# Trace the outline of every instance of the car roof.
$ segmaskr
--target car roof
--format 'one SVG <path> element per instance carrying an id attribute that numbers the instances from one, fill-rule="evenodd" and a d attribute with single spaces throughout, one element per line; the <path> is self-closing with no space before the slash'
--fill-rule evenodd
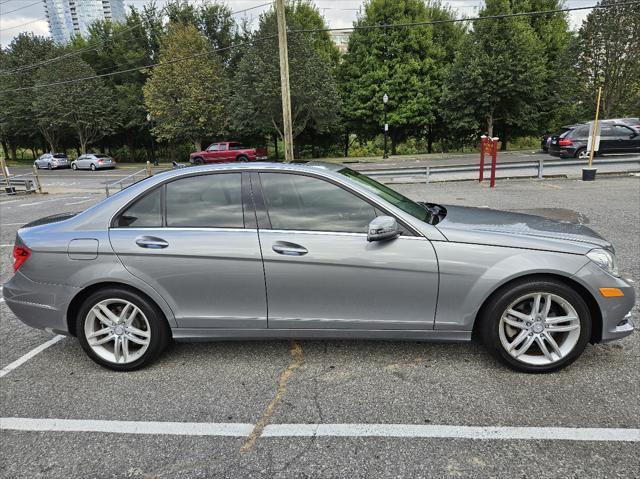
<path id="1" fill-rule="evenodd" d="M 236 162 L 212 164 L 167 170 L 162 173 L 168 173 L 172 172 L 181 173 L 199 171 L 206 171 L 243 170 L 258 170 L 271 169 L 308 172 L 323 170 L 329 172 L 336 172 L 346 167 L 345 165 L 338 163 L 333 163 L 313 161 L 309 162 L 286 163 L 280 162 L 262 162 L 240 163 Z"/>

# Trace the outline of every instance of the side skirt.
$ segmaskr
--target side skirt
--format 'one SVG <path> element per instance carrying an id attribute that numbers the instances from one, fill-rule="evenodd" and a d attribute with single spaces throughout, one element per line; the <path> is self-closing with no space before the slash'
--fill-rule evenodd
<path id="1" fill-rule="evenodd" d="M 361 339 L 384 340 L 404 340 L 446 342 L 466 342 L 471 340 L 472 331 L 420 330 L 361 330 L 339 329 L 224 329 L 202 328 L 174 328 L 172 331 L 173 339 L 177 341 L 204 341 L 227 340 L 253 340 L 276 339 L 307 339 L 311 340 L 324 339 Z"/>

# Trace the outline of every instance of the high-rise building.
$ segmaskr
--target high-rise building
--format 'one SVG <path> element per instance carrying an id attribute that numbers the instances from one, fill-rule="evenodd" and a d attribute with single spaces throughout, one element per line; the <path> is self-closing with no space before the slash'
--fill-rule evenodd
<path id="1" fill-rule="evenodd" d="M 74 36 L 79 34 L 84 36 L 88 34 L 89 25 L 98 20 L 109 20 L 113 22 L 123 22 L 125 18 L 124 0 L 43 0 L 51 36 L 57 43 L 66 43 Z"/>

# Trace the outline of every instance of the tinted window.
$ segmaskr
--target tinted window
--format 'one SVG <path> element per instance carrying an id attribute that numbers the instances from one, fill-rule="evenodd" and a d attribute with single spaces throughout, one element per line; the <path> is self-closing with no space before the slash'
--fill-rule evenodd
<path id="1" fill-rule="evenodd" d="M 630 136 L 633 132 L 631 129 L 623 126 L 617 125 L 618 126 L 614 126 L 614 129 L 616 136 L 622 136 L 626 137 Z"/>
<path id="2" fill-rule="evenodd" d="M 137 201 L 124 212 L 119 218 L 118 223 L 118 227 L 162 227 L 161 188 L 157 188 Z"/>
<path id="3" fill-rule="evenodd" d="M 612 136 L 616 136 L 614 130 L 611 126 L 607 125 L 602 125 L 601 127 L 600 136 L 608 137 Z"/>
<path id="4" fill-rule="evenodd" d="M 66 159 L 67 157 L 67 155 L 65 154 L 54 154 L 53 157 L 55 158 Z"/>
<path id="5" fill-rule="evenodd" d="M 96 154 L 92 156 L 95 156 L 93 157 L 100 158 L 109 158 L 109 156 L 105 154 Z"/>
<path id="6" fill-rule="evenodd" d="M 576 128 L 572 130 L 569 131 L 572 133 L 569 133 L 571 137 L 576 138 L 587 138 L 589 135 L 589 126 L 584 125 L 586 126 L 581 126 Z"/>
<path id="7" fill-rule="evenodd" d="M 177 180 L 166 185 L 166 195 L 167 227 L 231 227 L 240 228 L 244 227 L 243 210 L 241 195 L 241 173 L 227 173 L 196 176 Z"/>
<path id="8" fill-rule="evenodd" d="M 347 232 L 366 233 L 369 222 L 376 216 L 374 207 L 353 194 L 333 184 L 323 180 L 306 176 L 290 174 L 264 173 L 260 177 L 270 220 L 274 229 Z"/>
<path id="9" fill-rule="evenodd" d="M 229 149 L 232 150 L 237 150 L 244 149 L 244 148 L 241 144 L 237 143 L 230 143 L 229 145 Z"/>

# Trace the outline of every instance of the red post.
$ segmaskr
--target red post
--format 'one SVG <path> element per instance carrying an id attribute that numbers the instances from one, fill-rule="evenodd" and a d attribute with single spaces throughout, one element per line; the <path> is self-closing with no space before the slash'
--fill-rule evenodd
<path id="1" fill-rule="evenodd" d="M 485 152 L 487 144 L 487 138 L 484 134 L 481 137 L 481 145 L 480 157 L 479 176 L 479 180 L 480 184 L 483 180 L 484 176 Z"/>
<path id="2" fill-rule="evenodd" d="M 489 140 L 491 145 L 491 153 L 492 157 L 491 162 L 491 171 L 490 186 L 492 189 L 495 185 L 496 167 L 497 160 L 497 156 L 498 138 L 493 138 Z"/>

